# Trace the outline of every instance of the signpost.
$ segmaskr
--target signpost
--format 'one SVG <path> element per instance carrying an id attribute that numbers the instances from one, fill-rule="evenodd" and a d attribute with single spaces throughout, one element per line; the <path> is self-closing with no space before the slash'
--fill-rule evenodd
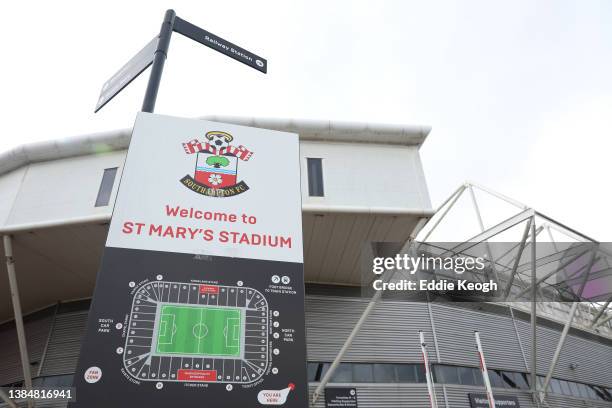
<path id="1" fill-rule="evenodd" d="M 153 112 L 155 105 L 164 65 L 168 53 L 171 36 L 174 31 L 236 60 L 262 73 L 267 73 L 267 60 L 214 34 L 178 17 L 172 9 L 166 11 L 159 34 L 131 59 L 112 77 L 104 84 L 94 111 L 97 112 L 141 73 L 152 65 L 152 69 L 145 94 L 142 108 L 143 112 Z"/>
<path id="2" fill-rule="evenodd" d="M 78 396 L 72 408 L 202 406 L 244 407 L 278 405 L 290 408 L 307 408 L 307 396 L 299 142 L 296 134 L 204 121 L 152 115 L 172 32 L 177 32 L 266 74 L 267 60 L 176 16 L 174 10 L 167 10 L 159 34 L 104 85 L 96 107 L 96 113 L 146 68 L 152 66 L 142 109 L 135 124 L 89 314 L 87 328 L 74 381 Z"/>
<path id="3" fill-rule="evenodd" d="M 356 388 L 352 387 L 325 387 L 325 408 L 358 408 L 357 396 L 357 392 Z"/>
<path id="4" fill-rule="evenodd" d="M 228 41 L 190 23 L 176 16 L 174 27 L 175 31 L 193 40 L 209 47 L 246 65 L 263 73 L 267 73 L 267 61 L 263 58 Z"/>
<path id="5" fill-rule="evenodd" d="M 73 407 L 165 407 L 179 403 L 185 407 L 213 406 L 236 407 L 275 405 L 306 408 L 307 402 L 301 203 L 298 135 L 289 133 L 190 119 L 140 113 L 135 124 L 91 306 L 87 328 L 75 377 L 77 400 Z"/>
<path id="6" fill-rule="evenodd" d="M 101 90 L 99 98 L 95 108 L 95 113 L 103 107 L 115 96 L 120 92 L 153 63 L 154 56 L 158 45 L 158 37 L 155 37 L 142 49 L 135 55 L 116 73 L 104 84 Z"/>

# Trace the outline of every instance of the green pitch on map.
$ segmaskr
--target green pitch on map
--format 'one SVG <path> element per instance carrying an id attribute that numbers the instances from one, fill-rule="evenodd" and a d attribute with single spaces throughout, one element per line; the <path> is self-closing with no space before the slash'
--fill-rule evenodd
<path id="1" fill-rule="evenodd" d="M 158 322 L 157 352 L 165 354 L 196 355 L 223 356 L 239 356 L 242 336 L 242 320 L 240 308 L 222 308 L 172 305 L 162 305 L 161 312 Z"/>

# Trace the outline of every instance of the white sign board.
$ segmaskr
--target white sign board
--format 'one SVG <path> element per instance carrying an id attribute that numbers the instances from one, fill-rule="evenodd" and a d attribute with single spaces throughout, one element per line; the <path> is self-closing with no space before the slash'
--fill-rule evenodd
<path id="1" fill-rule="evenodd" d="M 294 134 L 200 120 L 188 120 L 140 112 L 137 118 L 112 219 L 106 247 L 111 247 L 295 262 L 303 262 L 300 194 L 298 153 L 299 149 L 298 135 Z"/>
<path id="2" fill-rule="evenodd" d="M 95 408 L 144 406 L 154 408 L 168 407 L 168 401 L 180 401 L 183 407 L 216 406 L 235 408 L 281 404 L 287 408 L 306 408 L 308 404 L 304 310 L 304 293 L 298 135 L 294 134 L 212 122 L 141 113 L 136 120 L 92 301 L 75 380 L 79 398 L 71 408 Z"/>

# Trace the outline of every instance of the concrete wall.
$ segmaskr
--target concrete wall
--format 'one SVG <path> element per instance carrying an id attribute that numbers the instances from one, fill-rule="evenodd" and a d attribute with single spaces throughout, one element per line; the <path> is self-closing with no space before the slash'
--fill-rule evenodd
<path id="1" fill-rule="evenodd" d="M 303 204 L 334 206 L 362 206 L 374 208 L 400 208 L 425 209 L 432 208 L 417 147 L 409 146 L 333 143 L 302 141 L 299 146 L 302 157 L 302 190 Z M 322 158 L 325 193 L 325 197 L 309 197 L 307 187 L 306 158 Z"/>
<path id="2" fill-rule="evenodd" d="M 0 209 L 6 208 L 4 218 L 0 212 L 0 221 L 4 221 L 2 225 L 13 225 L 35 223 L 90 216 L 98 214 L 110 214 L 111 208 L 94 206 L 105 168 L 119 167 L 111 199 L 113 203 L 125 156 L 125 151 L 116 152 L 70 158 L 59 160 L 31 164 L 26 167 L 11 172 L 0 177 L 0 196 L 4 203 Z"/>
<path id="3" fill-rule="evenodd" d="M 432 209 L 417 147 L 411 146 L 300 141 L 302 160 L 302 188 L 303 204 L 330 207 L 345 206 L 370 208 L 375 214 L 378 209 L 391 208 L 426 210 Z M 111 199 L 113 203 L 121 174 L 126 150 L 30 164 L 0 176 L 0 226 L 25 224 L 60 220 L 110 213 L 111 207 L 94 207 L 104 169 L 119 167 Z M 306 157 L 322 158 L 325 197 L 309 197 L 306 166 Z"/>

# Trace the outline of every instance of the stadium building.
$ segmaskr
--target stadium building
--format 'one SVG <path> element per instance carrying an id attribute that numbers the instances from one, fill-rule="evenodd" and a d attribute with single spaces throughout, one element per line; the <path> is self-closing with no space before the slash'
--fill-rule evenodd
<path id="1" fill-rule="evenodd" d="M 594 240 L 510 199 L 473 184 L 462 185 L 440 208 L 432 208 L 418 150 L 430 132 L 427 127 L 207 116 L 209 120 L 299 133 L 301 146 L 302 194 L 309 394 L 328 386 L 355 386 L 360 407 L 429 407 L 430 403 L 423 367 L 419 331 L 423 331 L 434 375 L 436 400 L 439 407 L 470 407 L 470 395 L 485 394 L 473 332 L 479 332 L 494 394 L 517 400 L 520 407 L 612 407 L 612 325 L 607 302 L 583 302 L 574 306 L 557 303 L 438 303 L 370 299 L 361 295 L 359 261 L 364 243 L 370 241 L 403 241 L 425 238 L 448 220 L 461 199 L 471 199 L 479 221 L 477 234 L 464 237 L 466 241 L 483 241 L 514 228 L 520 230 L 517 242 L 550 230 L 574 241 L 598 244 Z M 122 130 L 23 146 L 0 155 L 0 228 L 7 262 L 0 265 L 0 386 L 21 386 L 31 381 L 36 386 L 71 385 L 95 282 L 131 132 Z M 476 197 L 479 193 L 502 202 L 517 210 L 497 223 L 484 223 Z M 536 389 L 547 388 L 543 402 L 537 404 L 533 398 L 533 356 L 536 364 Z M 592 272 L 599 277 L 609 276 L 609 265 Z M 325 407 L 324 396 L 319 396 L 313 406 Z M 36 406 L 64 406 L 40 402 Z M 538 313 L 535 327 L 530 315 Z M 4 400 L 1 408 L 15 403 Z M 326 375 L 335 361 L 332 375 Z M 538 279 L 544 285 L 549 277 Z"/>

